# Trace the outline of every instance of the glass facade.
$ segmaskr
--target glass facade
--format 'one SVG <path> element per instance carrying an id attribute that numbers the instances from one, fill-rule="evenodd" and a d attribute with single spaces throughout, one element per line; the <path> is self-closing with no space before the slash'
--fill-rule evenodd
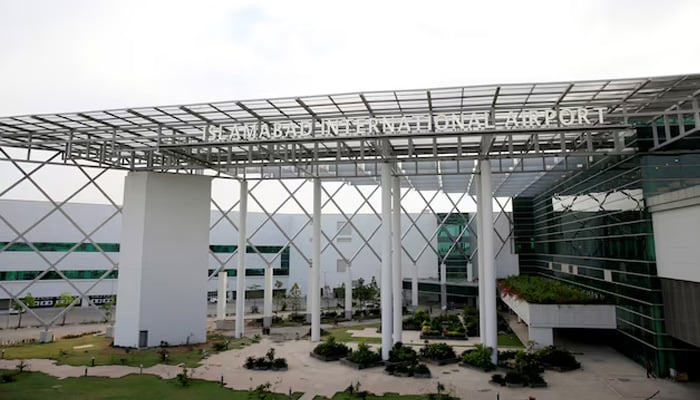
<path id="1" fill-rule="evenodd" d="M 672 180 L 659 179 L 659 174 L 648 174 L 650 169 L 656 171 L 660 159 L 651 160 L 649 156 L 636 155 L 595 160 L 593 167 L 563 178 L 537 196 L 514 199 L 514 231 L 521 273 L 544 276 L 598 292 L 616 307 L 617 333 L 614 346 L 643 365 L 648 359 L 662 376 L 688 356 L 689 347 L 666 333 L 660 280 L 657 276 L 655 251 L 651 216 L 645 205 L 644 198 L 649 193 L 658 194 L 658 188 Z"/>
<path id="2" fill-rule="evenodd" d="M 440 213 L 437 216 L 437 222 L 439 226 L 437 237 L 438 269 L 438 277 L 440 277 L 440 270 L 439 266 L 440 262 L 446 263 L 447 276 L 447 280 L 467 280 L 467 264 L 470 258 L 471 250 L 469 229 L 467 228 L 469 221 L 469 214 L 463 213 L 450 214 Z"/>
<path id="3" fill-rule="evenodd" d="M 59 242 L 34 242 L 30 244 L 23 242 L 12 243 L 6 242 L 0 242 L 0 249 L 9 252 L 34 252 L 32 246 L 42 252 L 69 252 L 72 248 L 74 252 L 99 252 L 101 248 L 105 252 L 119 252 L 120 243 L 97 243 L 97 247 L 91 243 Z M 281 251 L 280 257 L 280 267 L 272 270 L 275 276 L 289 276 L 290 252 L 289 246 L 247 246 L 246 253 L 254 253 L 259 252 L 263 254 L 271 254 L 275 255 Z M 31 270 L 29 271 L 0 271 L 0 281 L 32 281 L 44 271 Z M 60 271 L 69 279 L 99 279 L 108 270 L 65 270 Z M 227 245 L 218 244 L 208 246 L 215 253 L 233 253 L 238 247 L 234 245 Z M 63 278 L 55 271 L 47 271 L 39 280 L 58 280 Z M 264 269 L 248 268 L 245 276 L 264 276 Z M 118 271 L 113 271 L 104 279 L 118 279 Z M 236 269 L 228 269 L 227 274 L 231 277 L 236 277 Z M 210 269 L 209 276 L 216 270 Z"/>

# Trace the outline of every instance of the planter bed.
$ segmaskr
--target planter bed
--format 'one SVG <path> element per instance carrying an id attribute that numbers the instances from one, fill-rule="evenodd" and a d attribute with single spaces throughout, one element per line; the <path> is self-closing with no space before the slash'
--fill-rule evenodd
<path id="1" fill-rule="evenodd" d="M 341 364 L 346 365 L 348 366 L 359 370 L 364 369 L 372 368 L 381 366 L 385 365 L 383 361 L 379 361 L 375 363 L 371 364 L 358 364 L 351 361 L 345 358 L 341 358 L 340 360 Z"/>
<path id="2" fill-rule="evenodd" d="M 527 385 L 524 383 L 510 383 L 506 382 L 506 386 L 509 388 L 523 388 Z"/>
<path id="3" fill-rule="evenodd" d="M 532 388 L 545 388 L 547 387 L 547 383 L 545 382 L 541 383 L 531 383 L 528 385 Z"/>
<path id="4" fill-rule="evenodd" d="M 288 367 L 277 368 L 275 367 L 259 367 L 247 368 L 246 366 L 247 369 L 257 371 L 287 371 L 288 369 Z"/>
<path id="5" fill-rule="evenodd" d="M 407 372 L 398 372 L 392 373 L 386 372 L 387 375 L 404 378 L 405 377 L 407 377 L 419 379 L 429 379 L 433 377 L 430 373 L 426 374 L 415 374 L 411 375 Z"/>
<path id="6" fill-rule="evenodd" d="M 431 359 L 423 357 L 422 356 L 421 360 L 427 363 L 440 366 L 450 364 L 457 363 L 459 360 L 459 358 L 455 358 L 436 360 Z"/>
<path id="7" fill-rule="evenodd" d="M 313 352 L 309 352 L 310 356 L 321 361 L 327 362 L 331 362 L 340 360 L 343 357 L 339 356 L 325 356 L 317 354 Z"/>

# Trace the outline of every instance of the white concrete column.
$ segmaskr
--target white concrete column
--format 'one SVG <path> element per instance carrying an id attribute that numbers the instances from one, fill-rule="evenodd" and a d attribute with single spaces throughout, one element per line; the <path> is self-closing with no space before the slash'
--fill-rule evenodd
<path id="1" fill-rule="evenodd" d="M 129 172 L 125 179 L 121 237 L 119 283 L 117 290 L 116 321 L 114 333 L 114 345 L 126 347 L 146 347 L 157 346 L 163 341 L 173 345 L 206 342 L 207 278 L 211 190 L 211 177 L 147 172 Z"/>
<path id="2" fill-rule="evenodd" d="M 382 360 L 388 360 L 389 356 L 389 352 L 393 346 L 392 340 L 393 320 L 392 314 L 393 310 L 392 304 L 393 300 L 392 293 L 392 273 L 391 246 L 392 242 L 391 227 L 391 164 L 387 163 L 382 163 L 381 168 L 381 185 L 382 189 L 381 206 L 382 214 L 381 218 L 382 224 L 381 230 L 382 230 L 381 238 L 382 242 L 381 257 L 381 280 L 380 284 L 381 316 L 382 342 Z"/>
<path id="3" fill-rule="evenodd" d="M 482 210 L 484 218 L 481 223 L 483 240 L 484 280 L 484 300 L 486 320 L 486 346 L 493 348 L 492 357 L 492 362 L 495 364 L 497 360 L 497 330 L 496 289 L 496 278 L 494 252 L 493 215 L 493 197 L 491 183 L 491 166 L 489 160 L 480 160 L 481 184 L 480 189 L 480 194 L 482 198 Z"/>
<path id="4" fill-rule="evenodd" d="M 352 319 L 352 312 L 353 314 L 352 305 L 352 271 L 350 263 L 348 263 L 346 269 L 345 295 L 344 301 L 345 317 L 347 319 Z"/>
<path id="5" fill-rule="evenodd" d="M 264 289 L 263 312 L 263 327 L 267 328 L 271 327 L 272 322 L 273 306 L 273 286 L 274 274 L 272 266 L 267 266 L 264 270 Z"/>
<path id="6" fill-rule="evenodd" d="M 237 271 L 237 275 L 235 331 L 235 337 L 240 338 L 244 336 L 245 302 L 245 297 L 246 279 L 245 275 L 246 265 L 247 233 L 247 210 L 248 188 L 247 180 L 240 180 L 239 209 L 239 225 L 237 255 L 238 260 Z"/>
<path id="7" fill-rule="evenodd" d="M 468 262 L 466 266 L 467 272 L 467 280 L 468 282 L 472 282 L 474 277 L 473 270 L 473 264 L 470 262 Z"/>
<path id="8" fill-rule="evenodd" d="M 484 254 L 483 233 L 481 223 L 484 217 L 482 208 L 481 181 L 481 175 L 479 174 L 475 175 L 475 182 L 478 189 L 477 196 L 477 241 L 478 257 L 477 261 L 478 283 L 478 300 L 479 322 L 479 331 L 480 343 L 484 345 L 486 344 L 486 317 L 485 313 L 486 309 L 485 303 L 484 272 Z"/>
<path id="9" fill-rule="evenodd" d="M 412 283 L 411 296 L 412 306 L 417 308 L 419 299 L 418 294 L 418 268 L 416 264 L 416 263 L 413 264 L 412 277 Z"/>
<path id="10" fill-rule="evenodd" d="M 441 303 L 441 311 L 444 312 L 447 310 L 447 287 L 446 289 L 447 281 L 447 276 L 446 264 L 443 262 L 441 262 L 440 267 L 440 289 L 441 293 L 440 297 Z"/>
<path id="11" fill-rule="evenodd" d="M 307 271 L 307 281 L 306 289 L 307 287 L 306 293 L 305 318 L 306 322 L 310 324 L 311 322 L 312 299 L 311 294 L 311 289 L 310 284 L 312 280 L 313 269 L 312 268 L 312 264 L 309 264 Z"/>
<path id="12" fill-rule="evenodd" d="M 318 342 L 320 339 L 320 285 L 321 253 L 321 182 L 319 178 L 313 178 L 313 212 L 312 255 L 312 270 L 310 282 L 311 310 L 311 342 Z"/>
<path id="13" fill-rule="evenodd" d="M 221 270 L 218 275 L 218 281 L 217 304 L 217 320 L 222 321 L 226 318 L 227 294 L 227 288 L 228 276 L 226 270 Z"/>
<path id="14" fill-rule="evenodd" d="M 393 304 L 393 341 L 396 342 L 402 341 L 402 313 L 403 299 L 402 270 L 401 229 L 401 225 L 400 221 L 401 215 L 401 202 L 400 179 L 397 175 L 392 178 L 392 201 L 393 205 L 392 218 L 392 286 L 393 294 L 392 298 Z"/>

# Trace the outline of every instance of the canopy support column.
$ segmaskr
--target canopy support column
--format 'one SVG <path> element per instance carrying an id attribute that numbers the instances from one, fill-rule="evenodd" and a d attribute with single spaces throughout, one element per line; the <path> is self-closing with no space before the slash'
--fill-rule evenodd
<path id="1" fill-rule="evenodd" d="M 245 305 L 245 277 L 246 261 L 247 239 L 247 207 L 248 187 L 247 180 L 240 180 L 239 208 L 239 225 L 237 254 L 238 258 L 237 272 L 236 307 L 235 330 L 235 337 L 239 338 L 243 337 L 244 333 Z"/>
<path id="2" fill-rule="evenodd" d="M 312 259 L 311 278 L 309 283 L 311 300 L 311 341 L 316 342 L 320 341 L 320 289 L 321 245 L 321 180 L 318 178 L 313 178 L 313 214 L 312 221 L 313 227 L 312 232 Z"/>
<path id="3" fill-rule="evenodd" d="M 391 164 L 387 163 L 382 163 L 381 168 L 381 177 L 382 199 L 381 204 L 382 214 L 381 218 L 382 224 L 381 228 L 382 232 L 381 269 L 381 286 L 380 290 L 381 316 L 382 342 L 382 360 L 389 360 L 389 352 L 393 345 L 392 340 L 393 320 L 392 313 L 393 309 L 392 304 L 392 272 L 391 247 L 392 243 L 391 220 Z"/>

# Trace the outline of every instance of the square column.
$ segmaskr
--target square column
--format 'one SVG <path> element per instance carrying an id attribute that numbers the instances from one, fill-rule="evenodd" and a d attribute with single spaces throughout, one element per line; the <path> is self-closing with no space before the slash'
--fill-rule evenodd
<path id="1" fill-rule="evenodd" d="M 130 172 L 125 180 L 119 277 L 114 338 L 114 345 L 129 347 L 148 347 L 157 346 L 164 342 L 174 345 L 206 342 L 207 280 L 211 187 L 211 178 L 202 176 L 167 174 L 147 172 Z"/>
<path id="2" fill-rule="evenodd" d="M 401 215 L 401 202 L 400 179 L 397 175 L 392 178 L 392 203 L 393 208 L 392 213 L 392 280 L 393 302 L 393 337 L 394 343 L 402 341 L 402 307 L 403 303 L 402 298 L 402 281 L 401 258 L 402 254 L 401 243 L 401 225 L 400 221 Z"/>
<path id="3" fill-rule="evenodd" d="M 382 190 L 381 199 L 381 238 L 382 242 L 381 255 L 381 268 L 380 297 L 382 338 L 381 342 L 382 346 L 382 360 L 389 360 L 389 352 L 393 346 L 392 337 L 393 324 L 392 269 L 392 247 L 391 204 L 391 164 L 387 163 L 382 163 L 381 168 L 381 186 Z"/>
<path id="4" fill-rule="evenodd" d="M 246 180 L 240 180 L 239 205 L 239 216 L 237 256 L 238 260 L 236 285 L 236 298 L 235 337 L 240 338 L 244 336 L 245 302 L 245 282 L 246 278 L 245 274 L 246 264 L 247 240 L 247 210 L 248 186 Z"/>

